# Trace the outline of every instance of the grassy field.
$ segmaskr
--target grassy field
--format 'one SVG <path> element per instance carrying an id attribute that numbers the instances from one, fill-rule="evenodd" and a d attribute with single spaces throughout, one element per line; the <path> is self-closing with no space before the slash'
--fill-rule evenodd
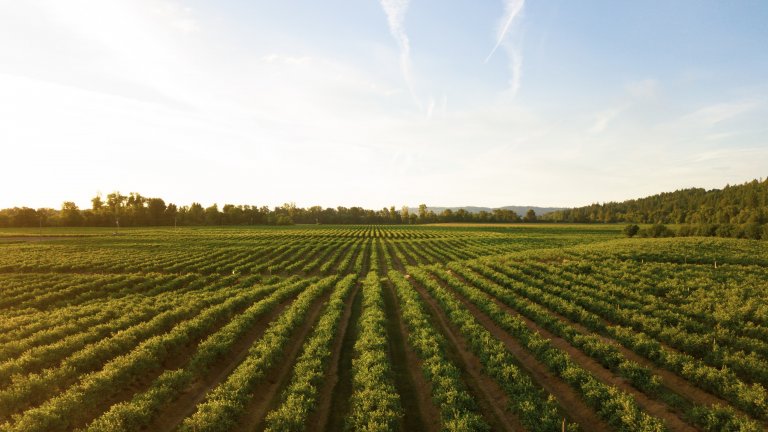
<path id="1" fill-rule="evenodd" d="M 768 250 L 767 242 L 711 238 L 625 239 L 620 225 L 510 225 L 225 227 L 121 229 L 117 236 L 111 228 L 0 229 L 0 431 L 61 431 L 380 430 L 676 431 L 762 431 L 768 427 Z"/>

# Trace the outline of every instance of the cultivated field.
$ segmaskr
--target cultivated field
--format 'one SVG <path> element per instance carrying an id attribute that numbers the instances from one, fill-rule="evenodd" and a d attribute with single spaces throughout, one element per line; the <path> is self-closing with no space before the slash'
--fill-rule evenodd
<path id="1" fill-rule="evenodd" d="M 762 431 L 768 424 L 768 242 L 710 238 L 622 239 L 621 226 L 458 226 L 313 226 L 241 228 L 125 229 L 118 236 L 105 229 L 22 229 L 0 231 L 0 430 L 21 431 L 187 431 L 400 430 L 409 431 L 468 430 L 587 431 Z"/>

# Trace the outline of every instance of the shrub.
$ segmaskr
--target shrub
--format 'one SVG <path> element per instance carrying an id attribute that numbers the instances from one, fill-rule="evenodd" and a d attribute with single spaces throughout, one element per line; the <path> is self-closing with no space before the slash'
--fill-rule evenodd
<path id="1" fill-rule="evenodd" d="M 623 232 L 626 236 L 631 238 L 637 234 L 639 230 L 640 229 L 638 225 L 634 224 L 628 224 L 630 225 L 626 225 L 623 231 Z"/>

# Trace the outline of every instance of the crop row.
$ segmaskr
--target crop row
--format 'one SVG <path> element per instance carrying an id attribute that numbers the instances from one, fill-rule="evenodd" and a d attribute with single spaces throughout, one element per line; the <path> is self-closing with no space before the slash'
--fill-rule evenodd
<path id="1" fill-rule="evenodd" d="M 381 284 L 376 273 L 369 272 L 362 285 L 362 310 L 358 326 L 359 332 L 354 347 L 355 356 L 352 362 L 353 390 L 350 402 L 351 406 L 346 425 L 353 430 L 364 431 L 388 431 L 395 430 L 402 414 L 402 408 L 400 398 L 394 386 L 390 361 L 387 354 L 388 350 L 386 331 L 386 318 Z"/>
<path id="2" fill-rule="evenodd" d="M 15 384 L 9 390 L 9 395 L 16 404 L 15 392 L 25 393 L 25 399 L 37 395 L 41 398 L 48 398 L 55 387 L 65 387 L 58 382 L 69 383 L 75 376 L 80 380 L 62 393 L 49 399 L 41 405 L 13 416 L 13 421 L 2 425 L 4 429 L 26 431 L 53 431 L 70 429 L 78 419 L 77 415 L 82 413 L 82 407 L 94 406 L 135 378 L 146 374 L 161 367 L 162 363 L 181 347 L 202 337 L 213 327 L 274 288 L 266 287 L 252 290 L 242 290 L 237 294 L 223 290 L 219 291 L 220 296 L 212 295 L 201 303 L 193 303 L 173 312 L 162 314 L 147 323 L 134 328 L 134 332 L 139 331 L 146 335 L 157 334 L 131 348 L 136 342 L 130 333 L 120 332 L 112 338 L 102 340 L 72 359 L 73 364 L 30 375 L 36 379 L 35 391 L 29 391 L 27 385 Z M 106 353 L 108 358 L 126 350 L 131 350 L 106 362 L 101 370 L 83 374 L 100 366 Z M 206 304 L 213 305 L 202 309 Z"/>
<path id="3" fill-rule="evenodd" d="M 172 402 L 196 380 L 201 380 L 215 363 L 230 353 L 232 348 L 255 324 L 261 317 L 274 308 L 281 302 L 294 295 L 308 285 L 309 281 L 289 281 L 282 284 L 269 296 L 253 304 L 199 344 L 196 351 L 186 362 L 184 367 L 163 372 L 146 391 L 137 394 L 129 401 L 116 404 L 88 426 L 88 430 L 93 432 L 110 431 L 129 431 L 147 427 L 163 406 Z"/>
<path id="4" fill-rule="evenodd" d="M 638 312 L 628 316 L 621 313 L 621 306 L 601 301 L 594 293 L 585 293 L 571 287 L 564 287 L 556 283 L 546 285 L 545 290 L 582 308 L 589 313 L 591 318 L 580 322 L 594 331 L 602 332 L 615 339 L 623 345 L 652 361 L 659 366 L 668 369 L 705 390 L 723 398 L 759 419 L 768 419 L 768 393 L 760 383 L 747 384 L 732 371 L 727 368 L 716 368 L 708 365 L 700 359 L 665 346 L 638 328 L 638 321 L 644 321 L 644 316 Z M 525 277 L 525 273 L 518 269 L 493 262 L 488 262 L 492 268 L 512 278 L 518 278 L 536 287 L 547 278 L 542 275 L 535 277 Z M 614 325 L 607 325 L 604 320 L 610 320 Z"/>
<path id="5" fill-rule="evenodd" d="M 532 431 L 552 431 L 560 428 L 562 419 L 556 399 L 539 389 L 530 378 L 517 366 L 513 355 L 490 332 L 477 322 L 476 318 L 455 298 L 423 270 L 412 266 L 409 270 L 410 275 L 432 295 L 444 310 L 449 319 L 460 331 L 468 343 L 471 350 L 480 360 L 486 373 L 497 381 L 510 399 L 511 410 L 517 414 L 524 426 Z"/>
<path id="6" fill-rule="evenodd" d="M 442 335 L 435 330 L 430 321 L 421 299 L 402 274 L 396 271 L 390 271 L 388 275 L 391 282 L 394 286 L 399 299 L 403 317 L 409 332 L 408 340 L 422 362 L 422 373 L 431 384 L 433 401 L 440 411 L 443 429 L 447 431 L 482 431 L 489 430 L 489 426 L 478 412 L 477 403 L 467 390 L 461 378 L 461 371 L 445 356 L 445 347 L 448 343 Z"/>
<path id="7" fill-rule="evenodd" d="M 219 385 L 206 395 L 206 399 L 198 405 L 195 413 L 184 420 L 181 429 L 185 431 L 229 431 L 237 422 L 255 386 L 263 379 L 270 368 L 280 360 L 283 349 L 289 341 L 292 332 L 306 319 L 306 315 L 315 300 L 337 282 L 337 276 L 330 276 L 312 285 L 302 292 L 291 305 L 276 321 L 272 322 L 262 337 L 250 348 L 246 357 L 238 367 Z"/>
<path id="8" fill-rule="evenodd" d="M 507 313 L 479 290 L 467 285 L 441 268 L 431 268 L 430 272 L 445 282 L 485 313 L 497 324 L 513 336 L 553 372 L 579 392 L 587 403 L 597 410 L 598 414 L 619 430 L 632 431 L 665 431 L 664 423 L 642 411 L 631 396 L 614 387 L 604 384 L 572 360 L 568 354 L 552 346 L 549 340 L 530 330 L 520 318 Z"/>
<path id="9" fill-rule="evenodd" d="M 308 416 L 315 409 L 319 388 L 325 380 L 325 370 L 331 354 L 331 346 L 336 336 L 336 332 L 342 316 L 346 301 L 358 276 L 351 274 L 339 281 L 318 323 L 310 337 L 303 347 L 302 352 L 294 366 L 292 378 L 281 398 L 282 404 L 266 415 L 266 431 L 305 431 Z"/>
<path id="10" fill-rule="evenodd" d="M 548 330 L 561 337 L 615 373 L 623 377 L 635 387 L 652 397 L 662 396 L 664 400 L 685 412 L 687 417 L 705 430 L 710 431 L 732 430 L 751 431 L 759 430 L 759 426 L 750 419 L 737 415 L 733 410 L 722 407 L 712 407 L 688 403 L 679 400 L 678 396 L 663 386 L 662 379 L 648 368 L 627 359 L 614 345 L 607 343 L 600 337 L 594 334 L 583 334 L 562 320 L 555 317 L 545 308 L 516 293 L 523 291 L 539 300 L 550 295 L 539 291 L 534 294 L 525 287 L 488 267 L 473 263 L 472 268 L 479 273 L 474 273 L 464 266 L 450 265 L 451 269 L 473 285 L 501 301 Z M 568 309 L 569 305 L 560 299 L 549 299 L 546 303 L 558 303 L 560 310 Z"/>

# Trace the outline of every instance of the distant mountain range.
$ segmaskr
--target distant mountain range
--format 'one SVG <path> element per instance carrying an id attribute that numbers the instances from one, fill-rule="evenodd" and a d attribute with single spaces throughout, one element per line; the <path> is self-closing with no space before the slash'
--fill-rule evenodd
<path id="1" fill-rule="evenodd" d="M 524 216 L 529 209 L 533 209 L 537 216 L 556 211 L 564 210 L 566 208 L 558 207 L 547 207 L 525 206 L 506 206 L 497 208 L 505 210 L 512 210 L 520 216 Z M 438 215 L 445 210 L 449 209 L 455 212 L 461 208 L 470 213 L 479 213 L 482 211 L 491 212 L 496 208 L 486 207 L 467 206 L 461 207 L 436 207 L 428 206 L 427 210 L 433 212 Z M 414 208 L 409 208 L 409 212 L 416 214 L 418 213 L 418 207 Z"/>

